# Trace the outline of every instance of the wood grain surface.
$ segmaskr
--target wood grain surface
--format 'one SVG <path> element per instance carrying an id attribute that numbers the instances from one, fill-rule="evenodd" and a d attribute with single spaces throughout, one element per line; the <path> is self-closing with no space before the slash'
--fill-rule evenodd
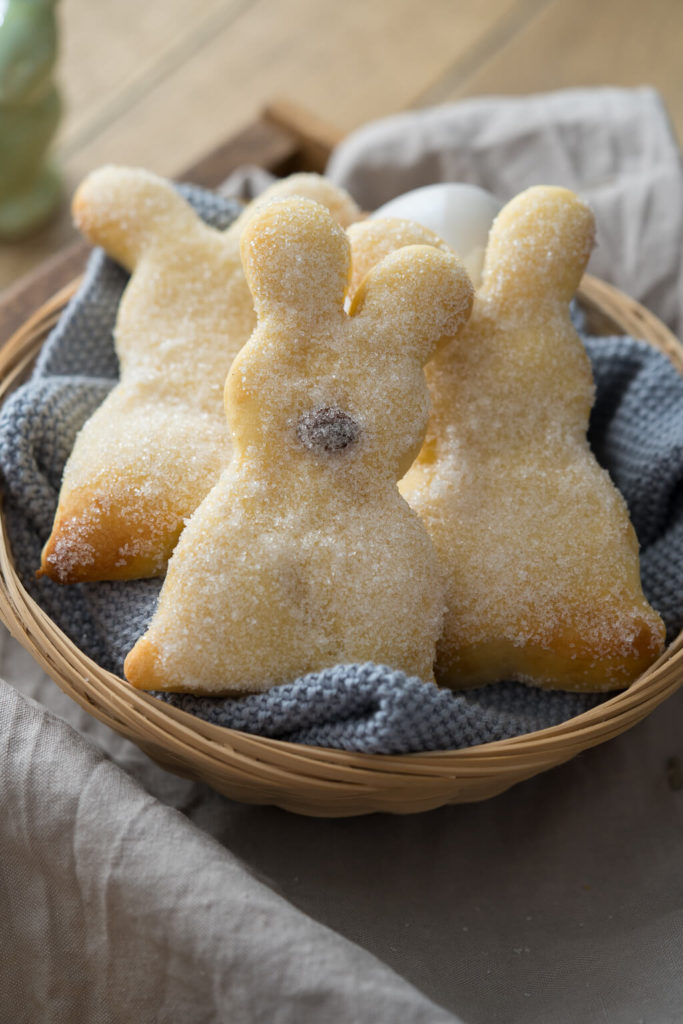
<path id="1" fill-rule="evenodd" d="M 55 253 L 78 242 L 68 213 L 68 199 L 81 177 L 106 161 L 142 165 L 171 176 L 200 164 L 214 151 L 212 175 L 221 168 L 221 143 L 244 130 L 252 131 L 250 153 L 262 152 L 263 139 L 253 137 L 253 126 L 266 103 L 285 96 L 344 134 L 368 120 L 401 110 L 482 94 L 518 94 L 585 84 L 653 85 L 660 90 L 679 136 L 683 135 L 683 64 L 679 52 L 683 33 L 683 0 L 521 0 L 325 0 L 145 0 L 62 0 L 58 7 L 61 48 L 58 75 L 66 109 L 54 152 L 64 175 L 64 204 L 54 223 L 20 244 L 0 246 L 0 297 Z M 267 146 L 288 148 L 289 142 L 270 134 Z"/>

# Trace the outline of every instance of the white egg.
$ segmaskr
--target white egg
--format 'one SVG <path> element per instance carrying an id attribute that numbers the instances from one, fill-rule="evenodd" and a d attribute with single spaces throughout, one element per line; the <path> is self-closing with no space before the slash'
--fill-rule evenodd
<path id="1" fill-rule="evenodd" d="M 462 258 L 475 287 L 480 285 L 483 261 L 489 230 L 493 221 L 503 204 L 489 192 L 477 186 L 463 183 L 438 183 L 412 190 L 389 201 L 372 214 L 372 218 L 393 217 L 415 221 L 435 232 Z"/>

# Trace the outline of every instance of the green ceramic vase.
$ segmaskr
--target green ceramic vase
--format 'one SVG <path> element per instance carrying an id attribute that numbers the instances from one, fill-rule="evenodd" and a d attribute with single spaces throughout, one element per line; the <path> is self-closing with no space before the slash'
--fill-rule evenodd
<path id="1" fill-rule="evenodd" d="M 55 211 L 60 199 L 60 183 L 58 175 L 47 159 L 48 148 L 57 128 L 61 112 L 60 98 L 53 77 L 57 54 L 56 0 L 0 0 L 0 240 L 14 240 L 26 236 L 47 221 Z"/>

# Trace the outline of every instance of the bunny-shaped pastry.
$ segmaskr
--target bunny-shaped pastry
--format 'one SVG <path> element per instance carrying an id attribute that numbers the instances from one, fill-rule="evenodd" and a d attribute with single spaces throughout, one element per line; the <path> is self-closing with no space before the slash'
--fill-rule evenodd
<path id="1" fill-rule="evenodd" d="M 322 206 L 306 199 L 271 202 L 251 217 L 242 237 L 243 262 L 259 319 L 255 332 L 234 361 L 226 382 L 226 406 L 234 449 L 233 460 L 189 522 L 172 557 L 152 623 L 125 660 L 125 675 L 137 688 L 220 694 L 239 690 L 258 691 L 336 663 L 374 660 L 430 680 L 443 611 L 443 591 L 437 562 L 425 528 L 398 493 L 397 483 L 421 448 L 430 403 L 422 368 L 443 336 L 453 336 L 470 312 L 472 289 L 458 258 L 430 247 L 407 247 L 383 260 L 360 284 L 347 314 L 343 308 L 350 272 L 348 238 Z"/>
<path id="2" fill-rule="evenodd" d="M 641 590 L 637 541 L 623 500 L 592 454 L 586 436 L 594 389 L 589 359 L 569 318 L 569 303 L 579 283 L 593 243 L 594 223 L 590 209 L 566 188 L 534 187 L 516 197 L 499 213 L 490 233 L 481 290 L 477 292 L 471 319 L 458 339 L 442 348 L 426 371 L 433 402 L 426 442 L 400 489 L 428 528 L 447 576 L 447 613 L 437 658 L 436 679 L 455 688 L 514 678 L 548 688 L 600 691 L 625 687 L 651 663 L 662 649 L 665 628 Z"/>
<path id="3" fill-rule="evenodd" d="M 381 259 L 404 247 L 411 245 L 429 245 L 448 253 L 452 251 L 451 247 L 432 230 L 416 222 L 399 218 L 367 218 L 351 224 L 346 230 L 351 246 L 351 262 L 352 270 L 349 285 L 349 294 L 352 298 L 363 279 Z"/>
<path id="4" fill-rule="evenodd" d="M 168 181 L 142 170 L 106 166 L 88 177 L 76 193 L 73 206 L 76 223 L 88 240 L 100 245 L 132 274 L 120 304 L 114 337 L 120 364 L 120 381 L 80 431 L 65 469 L 54 526 L 42 554 L 41 572 L 62 583 L 161 575 L 185 522 L 229 460 L 230 448 L 223 409 L 223 388 L 230 363 L 252 331 L 255 319 L 251 297 L 244 277 L 239 250 L 240 233 L 257 203 L 278 194 L 310 194 L 331 206 L 345 225 L 359 213 L 351 198 L 317 175 L 296 175 L 275 184 L 224 232 L 207 226 Z"/>

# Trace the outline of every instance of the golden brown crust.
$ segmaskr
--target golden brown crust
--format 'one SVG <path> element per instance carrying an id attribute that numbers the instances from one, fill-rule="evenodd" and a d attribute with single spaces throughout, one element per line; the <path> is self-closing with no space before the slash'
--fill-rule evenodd
<path id="1" fill-rule="evenodd" d="M 444 638 L 440 641 L 437 657 L 437 682 L 456 689 L 480 686 L 505 679 L 531 683 L 544 689 L 595 692 L 606 692 L 625 688 L 649 667 L 662 651 L 663 632 L 653 627 L 653 617 L 645 607 L 641 616 L 634 621 L 634 634 L 626 649 L 616 633 L 597 642 L 586 630 L 568 625 L 563 629 L 557 627 L 548 636 L 544 644 L 527 640 L 522 647 L 507 638 L 489 639 L 468 645 L 459 643 L 450 650 Z"/>
<path id="2" fill-rule="evenodd" d="M 60 504 L 50 537 L 42 550 L 39 576 L 46 575 L 55 582 L 65 584 L 163 576 L 169 559 L 184 525 L 183 510 L 174 507 L 160 508 L 157 504 L 153 520 L 144 506 L 129 503 L 113 507 L 111 502 L 103 503 L 101 494 L 84 488 L 73 492 Z"/>
<path id="3" fill-rule="evenodd" d="M 164 676 L 161 670 L 159 654 L 152 641 L 143 636 L 127 656 L 124 663 L 124 673 L 126 678 L 134 687 L 145 690 L 164 690 Z"/>

